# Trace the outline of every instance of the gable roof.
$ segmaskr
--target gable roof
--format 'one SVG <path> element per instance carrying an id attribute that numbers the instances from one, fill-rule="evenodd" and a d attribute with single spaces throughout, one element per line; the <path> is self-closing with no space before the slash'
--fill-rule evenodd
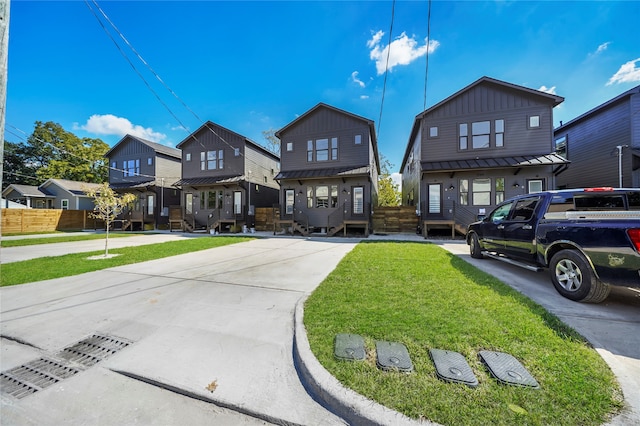
<path id="1" fill-rule="evenodd" d="M 49 195 L 44 192 L 40 190 L 40 188 L 36 186 L 19 184 L 9 184 L 2 192 L 3 196 L 10 193 L 12 190 L 24 197 L 43 198 L 49 197 Z"/>
<path id="2" fill-rule="evenodd" d="M 50 178 L 38 187 L 41 189 L 46 191 L 46 188 L 51 185 L 55 185 L 68 192 L 76 196 L 80 196 L 87 197 L 83 188 L 93 189 L 97 189 L 102 185 L 94 183 L 75 181 L 63 179 L 58 179 Z"/>
<path id="3" fill-rule="evenodd" d="M 228 132 L 236 136 L 241 139 L 243 139 L 245 143 L 251 146 L 259 151 L 264 154 L 271 157 L 277 161 L 281 160 L 280 159 L 279 155 L 270 151 L 261 145 L 245 136 L 244 136 L 225 127 L 208 120 L 204 123 L 196 130 L 179 143 L 178 143 L 177 147 L 180 148 L 185 144 L 193 140 L 197 141 L 196 134 L 200 132 L 206 128 L 215 135 L 221 140 L 226 143 L 231 147 L 229 143 L 220 136 L 216 134 L 212 127 L 217 127 L 223 129 Z"/>
<path id="4" fill-rule="evenodd" d="M 625 100 L 635 94 L 640 94 L 640 85 L 635 87 L 607 101 L 600 105 L 569 121 L 561 125 L 554 129 L 554 133 L 564 130 L 582 121 L 587 119 L 596 114 L 620 102 Z"/>
<path id="5" fill-rule="evenodd" d="M 554 107 L 565 101 L 563 97 L 518 85 L 489 77 L 484 76 L 420 113 L 416 115 L 412 129 L 409 138 L 401 166 L 400 171 L 404 169 L 413 141 L 421 124 L 421 120 L 428 114 L 444 105 L 454 99 L 480 85 L 492 85 L 504 88 L 510 90 L 515 90 L 523 92 L 528 95 L 537 97 L 549 103 Z"/>
<path id="6" fill-rule="evenodd" d="M 151 148 L 156 152 L 181 160 L 181 150 L 174 148 L 144 139 L 133 135 L 127 134 L 108 151 L 105 153 L 104 157 L 109 157 L 114 150 L 122 144 L 129 139 L 131 139 L 141 143 Z"/>
<path id="7" fill-rule="evenodd" d="M 324 103 L 320 102 L 312 108 L 301 115 L 281 129 L 275 132 L 275 136 L 280 140 L 280 135 L 294 125 L 307 117 L 314 112 L 321 108 L 328 109 L 364 122 L 369 126 L 376 162 L 377 173 L 380 173 L 380 160 L 377 143 L 377 138 L 375 128 L 374 121 Z"/>

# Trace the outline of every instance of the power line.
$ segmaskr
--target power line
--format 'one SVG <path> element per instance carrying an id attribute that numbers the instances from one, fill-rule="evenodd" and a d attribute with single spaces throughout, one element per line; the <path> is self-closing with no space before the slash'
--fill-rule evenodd
<path id="1" fill-rule="evenodd" d="M 424 88 L 423 107 L 423 111 L 426 111 L 427 95 L 428 70 L 429 66 L 429 53 L 431 42 L 430 34 L 431 18 L 431 4 L 432 4 L 431 0 L 428 0 L 428 6 L 427 29 L 427 43 L 426 60 L 425 71 Z"/>
<path id="2" fill-rule="evenodd" d="M 379 116 L 377 134 L 380 135 L 380 128 L 382 117 L 384 100 L 385 96 L 389 62 L 391 46 L 392 42 L 392 33 L 394 20 L 395 10 L 395 0 L 392 3 L 391 20 L 389 32 L 389 41 L 387 49 L 387 56 L 386 60 L 385 71 L 381 101 L 380 112 Z"/>

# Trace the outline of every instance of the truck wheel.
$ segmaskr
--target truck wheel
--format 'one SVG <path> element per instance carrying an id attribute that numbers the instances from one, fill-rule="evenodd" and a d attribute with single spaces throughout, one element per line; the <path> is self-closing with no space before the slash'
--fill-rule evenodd
<path id="1" fill-rule="evenodd" d="M 482 250 L 477 236 L 474 232 L 470 238 L 470 243 L 469 241 L 470 249 L 470 254 L 472 258 L 479 259 L 483 259 L 484 255 L 482 254 Z"/>
<path id="2" fill-rule="evenodd" d="M 609 294 L 610 290 L 610 286 L 597 278 L 589 263 L 583 254 L 576 250 L 565 249 L 558 252 L 552 258 L 549 266 L 552 281 L 556 289 L 562 296 L 575 301 L 594 303 L 599 303 L 605 300 Z"/>

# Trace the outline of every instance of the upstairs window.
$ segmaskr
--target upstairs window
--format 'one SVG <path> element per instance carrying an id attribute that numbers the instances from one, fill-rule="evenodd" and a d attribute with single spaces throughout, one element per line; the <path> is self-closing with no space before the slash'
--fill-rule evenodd
<path id="1" fill-rule="evenodd" d="M 200 169 L 202 170 L 206 170 L 206 156 L 205 158 L 206 153 L 205 152 L 201 152 L 200 155 Z"/>
<path id="2" fill-rule="evenodd" d="M 234 156 L 238 157 L 239 155 L 240 157 L 240 148 L 234 148 Z"/>
<path id="3" fill-rule="evenodd" d="M 149 157 L 147 163 L 147 165 L 151 166 L 153 163 L 153 161 L 151 157 Z"/>
<path id="4" fill-rule="evenodd" d="M 459 125 L 459 149 L 462 150 L 466 150 L 468 147 L 468 125 L 465 123 L 463 123 Z"/>
<path id="5" fill-rule="evenodd" d="M 472 145 L 473 149 L 490 148 L 490 121 L 483 121 L 481 122 L 476 122 L 472 123 Z"/>
<path id="6" fill-rule="evenodd" d="M 286 146 L 286 150 L 289 152 L 293 151 L 293 143 L 291 142 L 287 142 Z"/>
<path id="7" fill-rule="evenodd" d="M 187 153 L 186 152 L 185 161 L 190 162 L 191 160 L 191 153 Z"/>
<path id="8" fill-rule="evenodd" d="M 331 141 L 331 160 L 337 160 L 338 156 L 338 139 L 336 138 L 332 138 Z"/>
<path id="9" fill-rule="evenodd" d="M 223 150 L 213 151 L 207 151 L 207 170 L 223 169 L 224 162 L 223 155 Z"/>
<path id="10" fill-rule="evenodd" d="M 495 120 L 494 126 L 495 128 L 495 146 L 498 147 L 503 147 L 504 145 L 504 121 L 503 119 L 502 119 Z"/>
<path id="11" fill-rule="evenodd" d="M 357 145 L 361 145 L 362 143 L 362 136 L 360 135 L 355 135 L 354 142 Z"/>
<path id="12" fill-rule="evenodd" d="M 540 127 L 540 116 L 538 115 L 534 115 L 529 117 L 529 128 L 536 128 Z"/>
<path id="13" fill-rule="evenodd" d="M 319 161 L 338 160 L 338 137 L 334 137 L 330 139 L 326 138 L 307 141 L 307 162 Z"/>
<path id="14" fill-rule="evenodd" d="M 136 159 L 134 160 L 125 160 L 123 163 L 124 176 L 126 177 L 131 176 L 136 176 L 140 174 L 140 159 Z"/>
<path id="15" fill-rule="evenodd" d="M 316 140 L 316 161 L 327 161 L 329 157 L 328 144 L 328 139 L 318 139 L 320 140 Z"/>
<path id="16" fill-rule="evenodd" d="M 500 148 L 504 147 L 505 141 L 505 119 L 497 119 L 493 121 L 493 130 L 490 120 L 468 123 L 460 123 L 458 130 L 458 150 L 466 150 L 470 149 L 479 150 L 493 148 Z M 469 136 L 471 136 L 471 144 L 469 144 Z M 469 126 L 471 131 L 469 135 Z"/>
<path id="17" fill-rule="evenodd" d="M 434 126 L 435 127 L 430 127 L 429 132 L 429 136 L 430 138 L 434 138 L 438 137 L 438 127 Z"/>

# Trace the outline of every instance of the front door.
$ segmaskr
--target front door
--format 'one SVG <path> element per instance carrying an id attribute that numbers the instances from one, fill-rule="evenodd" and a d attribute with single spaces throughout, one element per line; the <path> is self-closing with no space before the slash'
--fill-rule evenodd
<path id="1" fill-rule="evenodd" d="M 428 201 L 427 212 L 429 217 L 442 217 L 442 184 L 429 184 L 427 197 Z"/>
<path id="2" fill-rule="evenodd" d="M 238 215 L 242 214 L 242 192 L 238 191 L 234 191 L 234 215 Z"/>
<path id="3" fill-rule="evenodd" d="M 185 214 L 188 215 L 192 215 L 193 213 L 193 194 L 191 193 L 186 193 L 185 196 Z"/>

